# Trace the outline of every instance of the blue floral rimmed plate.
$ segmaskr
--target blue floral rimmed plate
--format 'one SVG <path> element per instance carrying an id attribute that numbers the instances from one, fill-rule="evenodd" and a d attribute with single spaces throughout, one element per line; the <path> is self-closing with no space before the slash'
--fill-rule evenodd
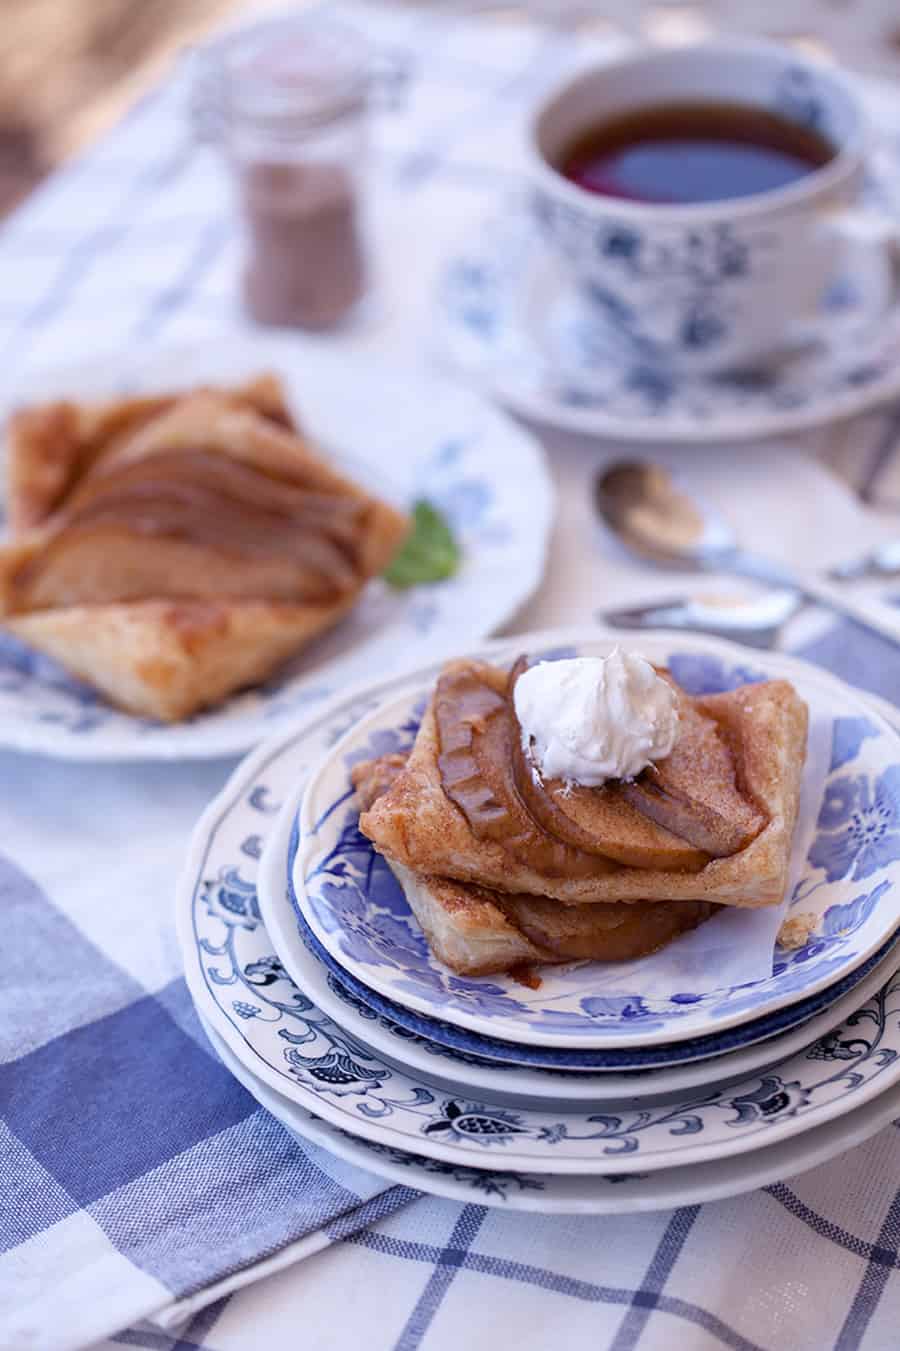
<path id="1" fill-rule="evenodd" d="M 749 1075 L 741 1084 L 689 1093 L 674 1104 L 633 1109 L 588 1109 L 564 1115 L 552 1110 L 511 1109 L 492 1102 L 489 1094 L 448 1094 L 385 1061 L 331 1019 L 286 974 L 260 916 L 256 890 L 260 853 L 278 807 L 294 790 L 298 747 L 333 741 L 365 707 L 365 700 L 343 700 L 313 723 L 255 753 L 239 769 L 199 823 L 178 892 L 177 923 L 189 986 L 202 1016 L 260 1080 L 332 1126 L 368 1140 L 378 1155 L 399 1149 L 455 1169 L 521 1170 L 528 1173 L 624 1176 L 729 1157 L 790 1140 L 874 1102 L 900 1082 L 900 979 L 894 978 L 857 1013 L 808 1050 L 793 1055 L 774 1070 Z"/>
<path id="2" fill-rule="evenodd" d="M 789 904 L 815 917 L 814 933 L 803 947 L 791 952 L 773 949 L 770 974 L 761 979 L 697 990 L 685 985 L 651 997 L 617 983 L 609 968 L 590 963 L 543 969 L 540 989 L 528 991 L 510 977 L 470 978 L 456 976 L 434 958 L 389 867 L 360 832 L 349 774 L 358 759 L 411 746 L 432 678 L 386 702 L 350 730 L 313 772 L 299 812 L 300 841 L 291 872 L 298 914 L 338 969 L 396 1006 L 517 1047 L 599 1050 L 660 1046 L 728 1030 L 818 994 L 871 958 L 900 925 L 900 740 L 895 732 L 842 683 L 801 663 L 777 656 L 723 660 L 720 644 L 691 638 L 689 651 L 670 637 L 642 637 L 641 648 L 652 661 L 667 665 L 690 692 L 710 692 L 768 676 L 789 676 L 819 719 L 823 706 L 831 711 L 831 764 L 811 813 L 817 824 Z M 588 655 L 609 652 L 611 639 L 580 636 L 560 650 Z M 526 635 L 498 649 L 496 660 L 509 663 L 519 651 L 543 652 L 538 641 Z M 744 920 L 727 909 L 707 922 L 706 933 L 717 933 Z"/>
<path id="3" fill-rule="evenodd" d="M 562 273 L 542 244 L 525 202 L 518 196 L 470 233 L 444 267 L 435 303 L 437 341 L 442 355 L 475 383 L 518 412 L 543 423 L 588 435 L 618 439 L 697 443 L 760 439 L 832 423 L 886 403 L 900 395 L 900 306 L 880 275 L 848 275 L 835 284 L 825 303 L 832 327 L 828 344 L 810 348 L 772 368 L 714 376 L 680 374 L 628 356 L 633 346 L 614 330 L 601 335 L 587 324 Z M 896 177 L 896 156 L 889 170 Z"/>
<path id="4" fill-rule="evenodd" d="M 555 496 L 540 445 L 526 430 L 457 383 L 421 370 L 294 336 L 224 342 L 96 359 L 73 370 L 36 373 L 14 391 L 17 403 L 56 397 L 103 398 L 116 394 L 232 383 L 264 369 L 279 373 L 300 424 L 357 479 L 404 505 L 423 493 L 445 512 L 461 543 L 465 561 L 455 578 L 397 593 L 376 579 L 341 623 L 313 643 L 270 681 L 174 726 L 128 715 L 10 636 L 0 634 L 0 746 L 80 760 L 202 758 L 233 754 L 260 742 L 376 670 L 389 672 L 489 634 L 519 608 L 541 580 Z"/>
<path id="5" fill-rule="evenodd" d="M 347 1003 L 361 1004 L 401 1030 L 463 1055 L 480 1057 L 500 1067 L 525 1065 L 545 1070 L 591 1072 L 616 1069 L 636 1071 L 686 1065 L 755 1045 L 801 1025 L 845 995 L 881 965 L 900 940 L 897 929 L 870 958 L 839 981 L 825 987 L 815 995 L 724 1031 L 644 1048 L 583 1050 L 578 1048 L 534 1046 L 494 1039 L 449 1022 L 419 1014 L 380 995 L 349 973 L 321 944 L 301 911 L 289 876 L 287 892 L 295 913 L 299 937 L 329 979 L 330 986 Z M 288 866 L 290 870 L 299 844 L 296 826 L 289 845 Z M 316 998 L 320 981 L 306 979 L 303 986 Z"/>
<path id="6" fill-rule="evenodd" d="M 900 1114 L 900 1084 L 843 1117 L 799 1135 L 741 1156 L 646 1173 L 579 1175 L 536 1174 L 450 1163 L 357 1137 L 317 1117 L 264 1083 L 208 1024 L 203 1023 L 209 1039 L 225 1065 L 262 1106 L 298 1138 L 310 1140 L 354 1164 L 396 1182 L 451 1199 L 510 1210 L 546 1214 L 618 1215 L 663 1210 L 736 1196 L 784 1180 L 822 1164 L 869 1138 Z"/>
<path id="7" fill-rule="evenodd" d="M 726 1032 L 667 1047 L 600 1051 L 523 1049 L 426 1018 L 390 1004 L 335 970 L 333 960 L 316 954 L 316 943 L 296 913 L 289 880 L 289 856 L 296 843 L 296 814 L 316 750 L 307 743 L 293 752 L 298 783 L 284 802 L 262 852 L 257 879 L 257 899 L 264 926 L 287 973 L 319 1007 L 358 1040 L 391 1062 L 398 1061 L 432 1081 L 461 1083 L 499 1098 L 578 1102 L 655 1100 L 738 1078 L 772 1065 L 830 1031 L 885 982 L 898 963 L 893 951 L 900 939 L 899 930 L 874 957 L 841 981 L 811 999 Z"/>

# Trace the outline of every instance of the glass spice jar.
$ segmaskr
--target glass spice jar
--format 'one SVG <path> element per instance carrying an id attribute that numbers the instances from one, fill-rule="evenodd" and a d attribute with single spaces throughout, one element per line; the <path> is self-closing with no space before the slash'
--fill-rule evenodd
<path id="1" fill-rule="evenodd" d="M 214 102 L 217 137 L 233 170 L 245 237 L 244 301 L 251 318 L 262 324 L 325 330 L 344 321 L 365 292 L 367 267 L 363 234 L 363 185 L 367 156 L 367 50 L 351 31 L 296 18 L 269 22 L 239 33 L 220 44 L 215 54 Z"/>

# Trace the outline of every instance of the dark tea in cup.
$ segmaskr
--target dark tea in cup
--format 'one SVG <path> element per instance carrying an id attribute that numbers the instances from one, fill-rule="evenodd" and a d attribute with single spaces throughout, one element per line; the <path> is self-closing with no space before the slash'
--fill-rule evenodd
<path id="1" fill-rule="evenodd" d="M 568 180 L 591 193 L 638 202 L 675 205 L 717 202 L 763 193 L 785 187 L 828 163 L 837 151 L 818 131 L 751 104 L 698 101 L 647 105 L 588 127 L 566 146 L 556 160 L 556 167 Z"/>
<path id="2" fill-rule="evenodd" d="M 571 74 L 539 101 L 526 129 L 533 218 L 565 302 L 561 320 L 596 371 L 599 398 L 607 388 L 612 361 L 631 360 L 636 374 L 653 368 L 701 375 L 761 369 L 834 332 L 834 311 L 822 302 L 838 279 L 869 267 L 882 304 L 888 304 L 895 223 L 867 209 L 862 228 L 860 197 L 873 136 L 855 87 L 838 72 L 774 43 L 729 39 L 670 48 L 651 48 Z"/>

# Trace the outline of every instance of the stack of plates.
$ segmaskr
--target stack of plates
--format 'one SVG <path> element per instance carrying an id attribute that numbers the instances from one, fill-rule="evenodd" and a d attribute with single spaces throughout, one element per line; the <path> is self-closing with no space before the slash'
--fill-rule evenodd
<path id="1" fill-rule="evenodd" d="M 179 922 L 190 989 L 211 1038 L 227 1066 L 289 1129 L 372 1171 L 437 1194 L 521 1209 L 605 1213 L 662 1208 L 735 1194 L 807 1169 L 858 1142 L 900 1113 L 900 907 L 900 737 L 868 698 L 818 669 L 782 656 L 752 654 L 716 640 L 642 634 L 640 649 L 697 694 L 768 676 L 790 678 L 810 706 L 814 726 L 829 737 L 818 779 L 804 781 L 806 832 L 791 884 L 790 910 L 810 918 L 811 935 L 799 949 L 772 948 L 771 966 L 755 980 L 730 986 L 707 976 L 700 989 L 663 989 L 591 962 L 543 970 L 536 990 L 507 977 L 457 977 L 433 958 L 392 875 L 358 830 L 349 768 L 362 758 L 410 746 L 436 667 L 343 697 L 245 762 L 199 824 L 180 891 Z M 484 645 L 477 655 L 505 664 L 519 654 L 604 654 L 616 639 L 592 632 L 529 636 Z M 709 920 L 728 939 L 745 933 L 731 909 Z"/>

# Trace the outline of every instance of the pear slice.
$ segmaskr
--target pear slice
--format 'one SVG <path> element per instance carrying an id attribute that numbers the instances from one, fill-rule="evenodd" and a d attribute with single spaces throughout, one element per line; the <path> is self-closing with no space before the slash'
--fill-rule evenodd
<path id="1" fill-rule="evenodd" d="M 66 508 L 27 546 L 25 555 L 8 576 L 10 608 L 18 612 L 87 604 L 108 604 L 163 596 L 196 599 L 268 599 L 287 602 L 335 600 L 358 584 L 354 545 L 365 511 L 358 501 L 306 490 L 273 479 L 244 464 L 200 449 L 160 454 L 90 475 L 72 494 Z"/>
<path id="2" fill-rule="evenodd" d="M 514 744 L 519 730 L 506 696 L 484 680 L 478 668 L 467 664 L 444 673 L 438 682 L 433 702 L 439 742 L 438 764 L 443 790 L 463 813 L 477 838 L 496 840 L 506 851 L 548 877 L 591 877 L 609 872 L 613 866 L 607 858 L 584 852 L 547 832 L 529 813 L 517 793 L 512 770 Z"/>
<path id="3" fill-rule="evenodd" d="M 521 730 L 512 707 L 512 694 L 517 677 L 527 668 L 527 660 L 522 657 L 512 667 L 509 678 L 511 714 L 518 734 L 512 738 L 513 775 L 516 787 L 529 812 L 545 831 L 583 851 L 603 856 L 625 866 L 678 871 L 699 871 L 708 861 L 708 854 L 649 819 L 620 797 L 617 784 L 610 787 L 594 788 L 566 784 L 558 780 L 544 781 L 532 765 L 521 744 Z"/>
<path id="4" fill-rule="evenodd" d="M 158 538 L 149 543 L 127 528 L 110 523 L 83 531 L 74 529 L 60 532 L 23 562 L 7 581 L 8 609 L 17 613 L 74 606 L 134 601 L 163 596 L 190 599 L 266 599 L 285 602 L 322 602 L 336 599 L 342 592 L 330 580 L 346 563 L 330 543 L 318 537 L 308 540 L 310 565 L 299 568 L 291 558 L 229 556 L 213 552 L 187 539 Z M 336 572 L 329 575 L 324 571 L 333 561 Z M 320 566 L 313 571 L 313 560 Z"/>
<path id="5" fill-rule="evenodd" d="M 623 865 L 638 868 L 684 872 L 699 871 L 709 860 L 709 853 L 684 836 L 638 809 L 624 795 L 627 784 L 617 781 L 599 788 L 571 786 L 551 779 L 544 786 L 545 794 L 571 826 L 591 836 L 605 855 Z"/>
<path id="6" fill-rule="evenodd" d="M 566 905 L 552 899 L 518 894 L 506 896 L 494 891 L 491 898 L 512 923 L 534 943 L 564 960 L 625 961 L 648 955 L 712 916 L 721 907 L 702 901 L 648 902 Z"/>
<path id="7" fill-rule="evenodd" d="M 742 794 L 738 786 L 735 756 L 729 744 L 728 735 L 714 718 L 707 716 L 684 698 L 680 710 L 681 727 L 678 739 L 670 755 L 648 769 L 634 782 L 622 782 L 618 791 L 623 799 L 647 818 L 716 858 L 729 857 L 739 852 L 759 834 L 765 824 L 765 818 L 753 803 Z"/>

